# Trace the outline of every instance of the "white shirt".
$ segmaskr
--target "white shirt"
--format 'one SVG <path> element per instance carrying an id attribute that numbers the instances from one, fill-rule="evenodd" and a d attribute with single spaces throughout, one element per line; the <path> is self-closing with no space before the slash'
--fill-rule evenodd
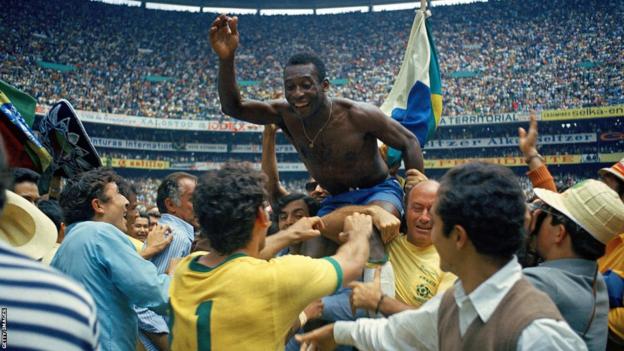
<path id="1" fill-rule="evenodd" d="M 396 314 L 386 319 L 359 319 L 354 322 L 336 322 L 334 329 L 334 337 L 337 343 L 356 346 L 359 350 L 439 350 L 438 337 L 438 315 L 442 294 L 439 294 L 416 310 L 411 310 Z M 454 295 L 459 311 L 460 332 L 462 336 L 476 317 L 486 324 L 498 305 L 517 281 L 522 277 L 521 267 L 515 257 L 467 296 L 460 281 L 456 281 Z M 524 329 L 518 340 L 517 350 L 571 350 L 578 351 L 587 350 L 586 344 L 568 325 L 564 320 L 560 321 L 545 318 L 535 320 Z"/>

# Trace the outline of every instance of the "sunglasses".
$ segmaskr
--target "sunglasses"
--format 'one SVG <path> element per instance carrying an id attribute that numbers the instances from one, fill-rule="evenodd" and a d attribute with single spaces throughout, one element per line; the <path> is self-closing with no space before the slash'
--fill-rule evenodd
<path id="1" fill-rule="evenodd" d="M 315 190 L 317 187 L 318 186 L 318 182 L 316 181 L 310 181 L 305 184 L 305 189 L 307 192 L 311 192 Z"/>
<path id="2" fill-rule="evenodd" d="M 531 213 L 538 209 L 544 214 L 551 215 L 559 223 L 563 224 L 567 227 L 582 228 L 578 224 L 559 211 L 552 207 L 540 201 L 528 204 Z M 544 218 L 541 218 L 542 220 L 537 222 L 541 225 L 543 219 Z M 543 215 L 539 217 L 546 217 Z"/>

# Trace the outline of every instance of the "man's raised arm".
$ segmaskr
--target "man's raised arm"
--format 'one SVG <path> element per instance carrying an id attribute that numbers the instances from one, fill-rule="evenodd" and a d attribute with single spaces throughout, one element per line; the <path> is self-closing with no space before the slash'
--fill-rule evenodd
<path id="1" fill-rule="evenodd" d="M 235 52 L 239 44 L 240 36 L 237 28 L 238 22 L 238 18 L 225 15 L 220 15 L 213 22 L 210 29 L 210 41 L 213 49 L 219 58 L 218 90 L 222 111 L 226 114 L 235 118 L 256 124 L 266 124 L 273 123 L 278 124 L 281 119 L 280 115 L 276 108 L 279 102 L 270 103 L 251 100 L 243 100 L 240 95 L 240 92 L 236 83 L 234 63 Z"/>

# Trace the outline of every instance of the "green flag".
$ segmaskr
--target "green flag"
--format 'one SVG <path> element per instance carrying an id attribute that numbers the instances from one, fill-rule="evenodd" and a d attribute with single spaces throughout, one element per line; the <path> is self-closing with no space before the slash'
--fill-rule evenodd
<path id="1" fill-rule="evenodd" d="M 13 105 L 24 119 L 30 128 L 32 127 L 35 117 L 36 100 L 34 98 L 27 94 L 10 85 L 6 82 L 0 79 L 0 91 L 4 93 L 8 98 Z"/>

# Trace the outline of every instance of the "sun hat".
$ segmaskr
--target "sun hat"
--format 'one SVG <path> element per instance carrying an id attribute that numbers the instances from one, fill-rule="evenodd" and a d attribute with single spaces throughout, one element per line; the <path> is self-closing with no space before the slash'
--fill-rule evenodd
<path id="1" fill-rule="evenodd" d="M 0 216 L 0 240 L 5 242 L 20 252 L 35 259 L 40 259 L 50 251 L 56 242 L 58 233 L 54 223 L 42 212 L 34 205 L 25 199 L 13 192 L 7 190 L 6 193 L 7 200 Z"/>
<path id="2" fill-rule="evenodd" d="M 560 212 L 583 228 L 596 239 L 604 244 L 608 243 L 612 238 L 624 231 L 624 204 L 621 200 L 616 192 L 600 181 L 590 179 L 578 183 L 561 194 L 544 189 L 538 188 L 534 189 L 536 195 L 544 202 Z"/>
<path id="3" fill-rule="evenodd" d="M 624 158 L 618 162 L 608 168 L 603 168 L 598 171 L 599 175 L 603 176 L 606 172 L 612 174 L 618 178 L 622 181 L 624 181 Z"/>

